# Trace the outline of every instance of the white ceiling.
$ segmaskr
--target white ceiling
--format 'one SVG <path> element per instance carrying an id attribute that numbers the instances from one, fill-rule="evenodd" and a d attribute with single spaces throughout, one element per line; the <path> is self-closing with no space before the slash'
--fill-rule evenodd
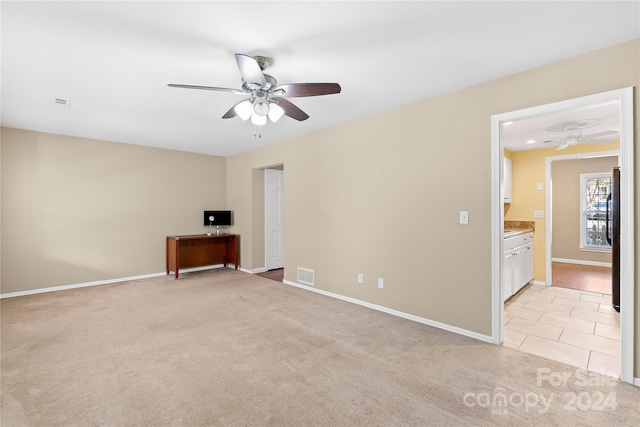
<path id="1" fill-rule="evenodd" d="M 620 124 L 620 103 L 609 103 L 600 105 L 596 104 L 583 108 L 542 115 L 511 122 L 502 126 L 501 140 L 505 148 L 511 151 L 521 151 L 545 148 L 559 147 L 561 142 L 550 142 L 558 139 L 551 136 L 568 136 L 568 133 L 546 131 L 548 127 L 561 123 L 585 120 L 593 120 L 598 123 L 581 130 L 584 137 L 584 143 L 592 142 L 603 143 L 611 142 L 619 140 Z M 613 130 L 619 133 L 591 139 L 587 136 Z M 526 141 L 535 141 L 530 144 Z"/>
<path id="2" fill-rule="evenodd" d="M 640 1 L 468 2 L 270 2 L 21 2 L 1 1 L 1 120 L 3 126 L 201 153 L 226 156 L 324 128 L 640 37 Z M 274 57 L 268 72 L 281 83 L 336 82 L 342 86 L 342 94 L 290 99 L 311 116 L 301 123 L 287 117 L 264 126 L 261 139 L 253 138 L 253 126 L 237 118 L 224 120 L 220 117 L 242 97 L 231 93 L 179 89 L 166 87 L 173 83 L 239 88 L 241 84 L 233 53 Z M 69 100 L 68 108 L 54 104 L 55 97 Z"/>

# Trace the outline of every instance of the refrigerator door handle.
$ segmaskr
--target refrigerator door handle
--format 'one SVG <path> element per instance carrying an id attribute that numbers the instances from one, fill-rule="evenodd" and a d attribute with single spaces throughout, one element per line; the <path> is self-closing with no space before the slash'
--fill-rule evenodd
<path id="1" fill-rule="evenodd" d="M 605 222 L 606 236 L 606 240 L 611 247 L 612 243 L 612 242 L 609 230 L 610 230 L 610 209 L 612 196 L 610 192 L 606 199 L 607 204 Z"/>

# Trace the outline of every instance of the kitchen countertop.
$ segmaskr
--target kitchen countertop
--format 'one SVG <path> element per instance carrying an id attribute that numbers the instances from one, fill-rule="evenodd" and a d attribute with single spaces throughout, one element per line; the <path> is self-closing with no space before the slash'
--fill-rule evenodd
<path id="1" fill-rule="evenodd" d="M 505 228 L 504 231 L 504 239 L 513 237 L 530 232 L 531 232 L 535 231 L 531 228 L 516 228 L 518 229 L 512 228 Z"/>
<path id="2" fill-rule="evenodd" d="M 535 221 L 504 221 L 504 238 L 508 238 L 513 237 L 530 232 L 534 232 L 535 228 Z"/>

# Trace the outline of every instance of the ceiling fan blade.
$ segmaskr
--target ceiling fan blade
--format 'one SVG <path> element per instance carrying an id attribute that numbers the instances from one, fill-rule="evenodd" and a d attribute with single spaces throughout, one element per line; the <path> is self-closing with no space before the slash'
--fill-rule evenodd
<path id="1" fill-rule="evenodd" d="M 237 113 L 235 109 L 236 105 L 240 104 L 238 103 L 229 109 L 222 117 L 222 119 L 227 119 L 232 118 L 237 116 Z M 241 102 L 243 102 L 242 100 Z"/>
<path id="2" fill-rule="evenodd" d="M 278 86 L 275 90 L 282 89 L 286 92 L 284 96 L 291 97 L 303 97 L 316 96 L 340 93 L 341 89 L 340 85 L 336 83 L 295 83 L 291 84 L 286 84 Z"/>
<path id="3" fill-rule="evenodd" d="M 577 120 L 561 122 L 546 128 L 547 132 L 565 132 L 581 130 L 590 127 L 597 125 L 599 122 L 598 120 L 586 119 L 584 120 Z"/>
<path id="4" fill-rule="evenodd" d="M 169 87 L 182 88 L 192 89 L 205 90 L 215 91 L 232 92 L 238 94 L 245 94 L 247 93 L 240 89 L 225 88 L 219 87 L 201 86 L 195 85 L 173 84 L 168 84 Z"/>
<path id="5" fill-rule="evenodd" d="M 258 84 L 263 88 L 266 84 L 266 80 L 262 71 L 257 61 L 252 57 L 247 55 L 235 53 L 237 65 L 243 78 L 246 83 L 253 83 Z"/>
<path id="6" fill-rule="evenodd" d="M 278 105 L 284 110 L 284 114 L 294 119 L 300 121 L 304 121 L 310 117 L 303 111 L 292 103 L 282 98 L 275 98 L 271 98 L 276 100 Z"/>
<path id="7" fill-rule="evenodd" d="M 608 130 L 606 131 L 598 132 L 593 134 L 585 135 L 581 138 L 585 141 L 589 141 L 593 139 L 596 139 L 608 136 L 618 135 L 619 133 L 618 131 L 612 130 Z M 611 141 L 602 141 L 605 142 L 613 142 Z"/>
<path id="8" fill-rule="evenodd" d="M 233 107 L 225 113 L 222 117 L 222 119 L 227 119 L 235 117 L 237 114 L 235 111 L 235 107 Z"/>
<path id="9" fill-rule="evenodd" d="M 557 146 L 556 151 L 560 151 L 565 149 L 569 146 L 568 145 L 567 143 L 565 143 L 561 144 L 558 148 Z"/>

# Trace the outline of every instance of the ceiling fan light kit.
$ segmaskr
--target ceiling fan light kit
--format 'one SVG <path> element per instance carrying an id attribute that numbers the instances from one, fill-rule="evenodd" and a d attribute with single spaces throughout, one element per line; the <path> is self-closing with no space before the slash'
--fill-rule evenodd
<path id="1" fill-rule="evenodd" d="M 310 117 L 307 114 L 284 97 L 302 97 L 317 96 L 341 93 L 341 86 L 336 83 L 300 83 L 286 84 L 278 86 L 276 79 L 269 75 L 262 72 L 273 63 L 271 58 L 260 56 L 253 57 L 243 54 L 236 54 L 235 58 L 242 77 L 242 89 L 178 84 L 167 84 L 171 87 L 228 92 L 244 95 L 250 95 L 250 98 L 236 104 L 221 117 L 227 119 L 239 116 L 243 121 L 250 120 L 256 126 L 264 126 L 268 119 L 275 123 L 284 115 L 299 121 L 303 121 Z M 260 132 L 256 129 L 254 136 L 260 137 Z"/>
<path id="2" fill-rule="evenodd" d="M 253 107 L 250 101 L 248 100 L 244 100 L 239 103 L 233 108 L 235 113 L 244 121 L 248 120 L 252 115 L 253 113 Z"/>
<path id="3" fill-rule="evenodd" d="M 253 109 L 256 114 L 262 116 L 266 116 L 269 112 L 269 101 L 264 93 L 258 92 L 254 100 L 253 105 Z"/>
<path id="4" fill-rule="evenodd" d="M 276 122 L 283 116 L 285 112 L 284 111 L 278 104 L 274 103 L 272 104 L 271 104 L 268 116 L 271 121 L 275 123 Z"/>

